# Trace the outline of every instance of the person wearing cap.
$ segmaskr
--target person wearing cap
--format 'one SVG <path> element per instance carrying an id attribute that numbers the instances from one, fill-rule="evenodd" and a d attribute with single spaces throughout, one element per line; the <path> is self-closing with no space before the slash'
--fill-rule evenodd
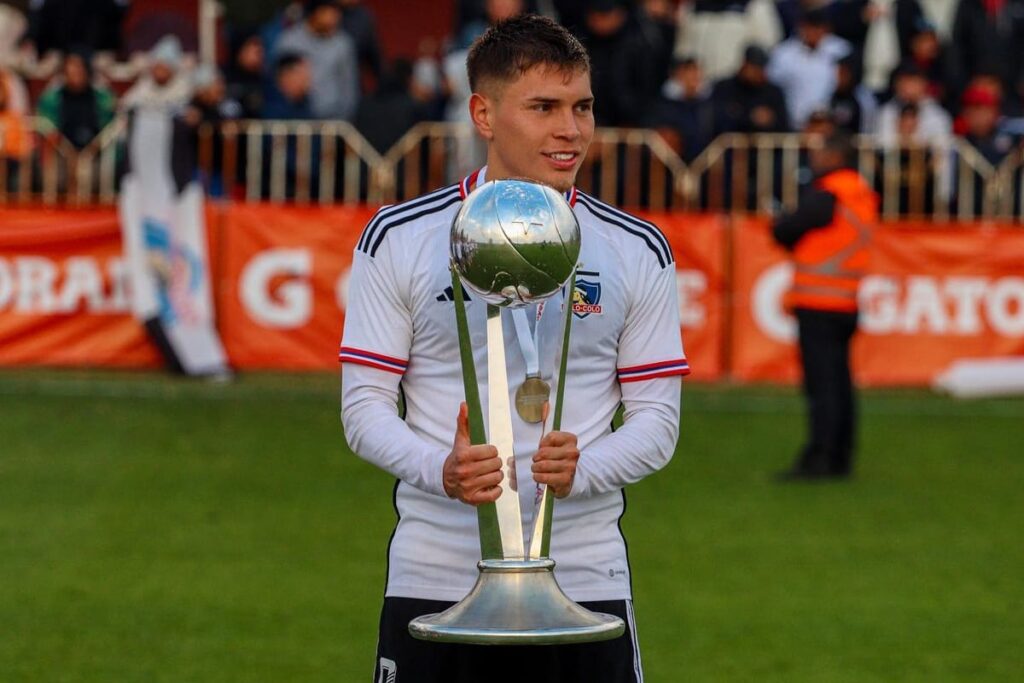
<path id="1" fill-rule="evenodd" d="M 116 96 L 109 89 L 92 81 L 91 51 L 85 46 L 75 46 L 65 55 L 60 78 L 41 94 L 37 106 L 38 115 L 47 120 L 77 149 L 85 148 L 113 119 L 116 107 Z"/>
<path id="2" fill-rule="evenodd" d="M 998 95 L 990 89 L 975 85 L 965 90 L 962 99 L 961 119 L 964 139 L 969 143 L 993 166 L 998 166 L 1014 148 L 1020 146 L 1021 140 L 1019 136 L 1011 134 L 1001 126 L 1001 101 Z"/>
<path id="3" fill-rule="evenodd" d="M 795 211 L 782 216 L 773 224 L 773 235 L 777 243 L 790 252 L 794 268 L 793 283 L 785 302 L 797 319 L 800 356 L 803 369 L 803 384 L 808 410 L 808 437 L 790 469 L 779 475 L 786 480 L 844 479 L 852 474 L 856 430 L 854 389 L 849 366 L 850 343 L 858 325 L 858 285 L 869 265 L 869 250 L 873 226 L 878 220 L 879 197 L 853 167 L 855 153 L 850 135 L 832 132 L 810 151 L 810 163 L 816 178 L 804 192 Z"/>
<path id="4" fill-rule="evenodd" d="M 857 53 L 851 53 L 838 61 L 836 67 L 836 88 L 829 103 L 837 127 L 851 134 L 870 133 L 874 128 L 874 121 L 877 114 L 878 104 L 873 93 L 862 82 L 862 72 Z"/>
<path id="5" fill-rule="evenodd" d="M 915 62 L 905 61 L 896 70 L 893 77 L 893 98 L 879 109 L 875 130 L 882 146 L 895 146 L 900 142 L 898 133 L 900 112 L 905 104 L 915 104 L 918 109 L 918 124 L 915 142 L 919 144 L 933 145 L 945 145 L 949 143 L 952 133 L 952 122 L 949 115 L 929 94 L 928 81 L 924 73 Z"/>
<path id="6" fill-rule="evenodd" d="M 272 60 L 275 64 L 279 56 L 285 54 L 298 54 L 309 62 L 312 74 L 310 101 L 314 116 L 320 119 L 351 120 L 357 108 L 360 92 L 357 55 L 354 41 L 340 30 L 342 19 L 342 10 L 335 0 L 307 0 L 304 20 L 288 29 L 281 35 L 274 48 Z"/>
<path id="7" fill-rule="evenodd" d="M 192 93 L 192 84 L 183 68 L 183 53 L 180 41 L 174 35 L 166 35 L 157 42 L 148 54 L 149 68 L 125 94 L 120 103 L 121 108 L 126 111 L 137 108 L 151 108 L 164 110 L 174 114 L 180 113 L 190 100 Z"/>
<path id="8" fill-rule="evenodd" d="M 786 132 L 790 129 L 788 113 L 784 94 L 780 88 L 768 80 L 765 70 L 769 59 L 767 51 L 756 45 L 748 45 L 744 51 L 742 64 L 734 75 L 715 84 L 712 94 L 716 134 L 731 132 L 752 133 Z"/>
<path id="9" fill-rule="evenodd" d="M 805 12 L 799 21 L 797 35 L 780 44 L 772 51 L 767 68 L 768 78 L 781 88 L 786 97 L 791 123 L 796 130 L 802 128 L 808 116 L 814 111 L 827 106 L 835 89 L 836 81 L 835 64 L 852 50 L 847 41 L 832 34 L 828 18 L 823 9 L 813 9 Z"/>

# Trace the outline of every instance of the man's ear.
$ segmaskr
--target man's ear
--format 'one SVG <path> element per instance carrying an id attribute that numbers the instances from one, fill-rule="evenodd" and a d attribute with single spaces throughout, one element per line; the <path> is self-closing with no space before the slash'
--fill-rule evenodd
<path id="1" fill-rule="evenodd" d="M 473 93 L 469 101 L 469 109 L 472 122 L 483 139 L 488 141 L 492 140 L 494 136 L 493 127 L 493 110 L 494 102 L 485 95 L 478 93 Z"/>

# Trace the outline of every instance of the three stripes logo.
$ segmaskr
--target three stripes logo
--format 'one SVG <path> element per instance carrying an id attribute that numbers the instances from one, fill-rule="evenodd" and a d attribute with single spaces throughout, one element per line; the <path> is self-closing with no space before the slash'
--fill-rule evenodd
<path id="1" fill-rule="evenodd" d="M 436 301 L 441 302 L 452 302 L 455 300 L 453 287 L 449 285 L 436 297 Z M 471 300 L 471 298 L 465 287 L 462 287 L 463 300 L 467 302 Z"/>
<path id="2" fill-rule="evenodd" d="M 397 679 L 397 664 L 393 660 L 383 657 L 381 657 L 379 661 L 379 672 L 376 683 L 396 683 Z"/>

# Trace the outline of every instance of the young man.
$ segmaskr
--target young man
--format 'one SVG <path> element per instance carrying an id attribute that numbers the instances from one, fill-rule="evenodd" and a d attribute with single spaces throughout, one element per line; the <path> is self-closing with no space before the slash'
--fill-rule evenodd
<path id="1" fill-rule="evenodd" d="M 399 519 L 389 547 L 387 584 L 379 631 L 377 681 L 538 681 L 635 682 L 643 680 L 631 601 L 629 565 L 618 522 L 626 507 L 622 489 L 664 466 L 673 455 L 678 431 L 680 376 L 689 372 L 681 344 L 672 249 L 657 228 L 577 191 L 572 185 L 595 131 L 589 62 L 582 44 L 551 20 L 528 15 L 497 23 L 475 43 L 468 56 L 471 119 L 487 146 L 487 165 L 457 184 L 381 211 L 369 222 L 356 248 L 340 359 L 343 364 L 342 417 L 349 444 L 357 454 L 396 476 L 395 504 Z M 541 311 L 531 310 L 544 380 L 554 381 L 563 305 L 573 305 L 574 315 L 562 432 L 548 432 L 512 413 L 517 481 L 549 484 L 556 496 L 551 549 L 559 583 L 569 597 L 594 610 L 617 614 L 628 623 L 627 634 L 615 640 L 585 645 L 501 648 L 428 643 L 412 640 L 406 627 L 413 617 L 443 610 L 464 597 L 476 582 L 479 553 L 476 505 L 496 499 L 504 485 L 496 450 L 489 445 L 469 446 L 449 262 L 449 228 L 463 198 L 487 180 L 526 177 L 564 191 L 582 226 L 580 269 L 569 297 L 557 294 Z M 503 312 L 510 392 L 526 377 L 526 352 L 519 342 L 511 314 Z M 471 298 L 466 304 L 478 371 L 485 368 L 485 302 Z M 534 486 L 517 486 L 525 525 L 530 522 Z M 611 421 L 621 401 L 626 422 L 613 434 Z M 397 416 L 399 394 L 404 397 L 405 415 Z"/>

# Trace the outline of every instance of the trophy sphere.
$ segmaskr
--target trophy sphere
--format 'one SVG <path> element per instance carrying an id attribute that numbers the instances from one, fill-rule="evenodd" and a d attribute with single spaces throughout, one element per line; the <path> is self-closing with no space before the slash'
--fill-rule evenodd
<path id="1" fill-rule="evenodd" d="M 562 194 L 549 186 L 528 180 L 495 180 L 481 185 L 467 197 L 452 223 L 450 245 L 452 262 L 467 288 L 492 305 L 518 307 L 538 302 L 555 294 L 568 280 L 577 262 L 580 248 L 580 227 L 572 209 Z"/>

